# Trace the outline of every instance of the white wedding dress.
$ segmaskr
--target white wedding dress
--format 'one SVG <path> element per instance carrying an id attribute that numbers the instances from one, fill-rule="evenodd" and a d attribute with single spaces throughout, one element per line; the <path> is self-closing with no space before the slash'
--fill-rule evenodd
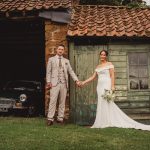
<path id="1" fill-rule="evenodd" d="M 128 128 L 132 128 L 144 130 L 150 130 L 150 125 L 145 125 L 137 122 L 127 116 L 113 101 L 108 102 L 102 98 L 102 94 L 103 94 L 105 89 L 111 90 L 111 80 L 109 70 L 110 68 L 114 68 L 113 64 L 108 66 L 102 67 L 95 70 L 97 72 L 98 76 L 97 92 L 98 96 L 97 110 L 96 114 L 96 118 L 94 123 L 92 127 L 90 128 L 100 128 L 113 127 Z"/>

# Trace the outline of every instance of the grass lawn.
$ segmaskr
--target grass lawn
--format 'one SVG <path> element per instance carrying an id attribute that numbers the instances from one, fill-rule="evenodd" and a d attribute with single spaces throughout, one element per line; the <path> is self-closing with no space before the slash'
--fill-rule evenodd
<path id="1" fill-rule="evenodd" d="M 91 129 L 87 127 L 70 124 L 67 124 L 63 126 L 58 125 L 54 125 L 48 128 L 45 124 L 45 118 L 29 118 L 7 117 L 0 117 L 0 150 L 150 150 L 150 131 L 144 131 L 132 129 L 111 128 L 99 129 Z"/>

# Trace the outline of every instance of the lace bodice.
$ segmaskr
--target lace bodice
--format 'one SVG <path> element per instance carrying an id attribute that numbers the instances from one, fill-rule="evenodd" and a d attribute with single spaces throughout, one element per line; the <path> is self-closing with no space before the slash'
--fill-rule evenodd
<path id="1" fill-rule="evenodd" d="M 107 65 L 107 66 L 96 68 L 95 71 L 97 72 L 98 76 L 98 78 L 105 77 L 106 78 L 110 78 L 109 68 L 110 69 L 115 67 L 112 65 Z"/>

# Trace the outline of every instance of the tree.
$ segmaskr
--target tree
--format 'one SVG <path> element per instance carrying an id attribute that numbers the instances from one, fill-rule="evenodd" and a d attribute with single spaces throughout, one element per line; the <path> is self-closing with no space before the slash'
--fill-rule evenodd
<path id="1" fill-rule="evenodd" d="M 86 4 L 84 5 L 121 5 L 121 1 L 123 0 L 80 0 L 80 4 L 82 5 Z"/>
<path id="2" fill-rule="evenodd" d="M 80 0 L 80 4 L 83 5 L 123 5 L 131 7 L 146 7 L 146 2 L 142 0 Z"/>
<path id="3" fill-rule="evenodd" d="M 146 2 L 142 0 L 123 0 L 122 3 L 122 5 L 125 5 L 129 7 L 146 7 Z"/>

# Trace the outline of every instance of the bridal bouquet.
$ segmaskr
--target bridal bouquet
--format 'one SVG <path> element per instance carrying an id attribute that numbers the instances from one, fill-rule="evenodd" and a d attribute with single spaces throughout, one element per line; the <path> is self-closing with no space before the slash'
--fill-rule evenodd
<path id="1" fill-rule="evenodd" d="M 105 91 L 103 95 L 102 96 L 103 98 L 109 102 L 112 101 L 114 101 L 116 97 L 114 92 L 111 90 L 106 90 L 105 88 Z"/>

